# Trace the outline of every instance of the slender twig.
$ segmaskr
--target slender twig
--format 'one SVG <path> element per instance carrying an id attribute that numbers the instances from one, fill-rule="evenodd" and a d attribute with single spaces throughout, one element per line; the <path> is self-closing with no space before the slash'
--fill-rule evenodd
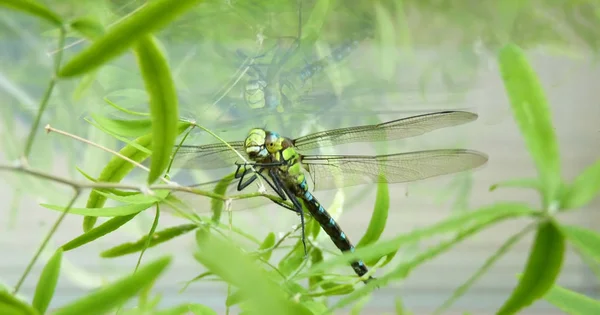
<path id="1" fill-rule="evenodd" d="M 37 114 L 28 135 L 23 153 L 23 158 L 27 159 L 31 151 L 33 143 L 35 138 L 36 132 L 39 126 L 43 113 L 44 113 L 54 88 L 58 79 L 57 76 L 61 61 L 62 61 L 62 48 L 64 44 L 66 33 L 66 28 L 61 25 L 58 42 L 59 52 L 55 57 L 52 77 L 44 94 L 40 103 Z"/>
<path id="2" fill-rule="evenodd" d="M 50 239 L 54 234 L 72 207 L 75 203 L 80 194 L 80 190 L 75 187 L 75 193 L 57 220 L 54 224 L 49 232 L 44 239 L 42 243 L 33 257 L 27 266 L 24 272 L 18 281 L 14 288 L 13 295 L 17 294 L 21 286 L 37 260 L 47 245 Z"/>
<path id="3" fill-rule="evenodd" d="M 186 186 L 182 186 L 175 183 L 169 184 L 156 184 L 148 186 L 117 183 L 103 182 L 82 182 L 58 176 L 33 169 L 23 165 L 17 166 L 4 165 L 0 164 L 0 171 L 9 171 L 23 173 L 69 186 L 78 189 L 115 189 L 131 191 L 146 192 L 156 190 L 163 190 L 184 192 L 208 197 L 224 201 L 229 199 L 234 200 L 248 199 L 262 196 L 277 202 L 288 202 L 281 199 L 280 197 L 258 192 L 228 196 L 224 196 L 216 193 L 201 190 Z"/>
<path id="4" fill-rule="evenodd" d="M 118 152 L 96 143 L 76 135 L 54 128 L 49 125 L 46 125 L 45 129 L 47 133 L 54 132 L 66 136 L 84 143 L 98 148 L 114 155 L 148 172 L 151 171 L 147 167 L 125 156 Z M 167 184 L 171 184 L 173 183 L 166 178 L 162 177 L 159 179 Z"/>

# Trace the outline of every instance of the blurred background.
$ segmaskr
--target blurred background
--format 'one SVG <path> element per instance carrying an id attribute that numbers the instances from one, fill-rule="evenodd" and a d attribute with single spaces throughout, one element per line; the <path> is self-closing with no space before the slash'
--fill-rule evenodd
<path id="1" fill-rule="evenodd" d="M 513 119 L 495 59 L 495 51 L 507 38 L 524 48 L 542 83 L 551 108 L 560 147 L 564 179 L 569 180 L 600 157 L 600 98 L 597 48 L 600 43 L 599 8 L 585 1 L 529 2 L 514 8 L 494 3 L 451 1 L 326 1 L 208 0 L 158 33 L 176 81 L 182 118 L 193 120 L 227 140 L 242 140 L 250 127 L 266 127 L 293 138 L 322 130 L 375 123 L 440 110 L 468 110 L 480 115 L 475 122 L 401 141 L 322 148 L 321 152 L 359 154 L 459 147 L 480 150 L 490 155 L 488 164 L 472 172 L 406 184 L 390 184 L 391 207 L 384 239 L 430 225 L 458 212 L 472 210 L 499 201 L 523 201 L 539 206 L 537 193 L 508 188 L 490 192 L 488 187 L 500 181 L 537 176 Z M 10 11 L 0 11 L 0 114 L 0 162 L 13 163 L 19 155 L 50 76 L 58 32 L 49 25 Z M 58 82 L 40 126 L 47 124 L 117 150 L 124 145 L 92 124 L 97 117 L 123 118 L 110 102 L 131 110 L 146 111 L 147 99 L 134 56 L 130 52 L 85 77 Z M 406 280 L 377 291 L 364 309 L 365 314 L 393 313 L 395 297 L 401 297 L 406 307 L 416 314 L 427 314 L 434 310 L 512 235 L 528 223 L 512 221 L 489 229 L 412 272 Z M 4 173 L 0 186 L 0 282 L 13 286 L 58 214 L 38 204 L 65 204 L 72 193 L 64 187 L 32 178 Z M 108 260 L 98 257 L 98 252 L 146 234 L 152 224 L 153 212 L 142 213 L 116 233 L 64 255 L 62 276 L 52 306 L 57 307 L 112 279 L 134 269 L 137 255 Z M 180 292 L 186 283 L 203 270 L 193 259 L 194 239 L 189 234 L 146 252 L 146 260 L 169 251 L 178 259 L 156 286 L 166 306 L 193 300 L 224 313 L 225 285 L 198 281 Z M 55 133 L 46 134 L 40 128 L 30 163 L 32 167 L 83 181 L 75 166 L 96 177 L 111 155 Z M 492 314 L 511 292 L 526 261 L 532 235 L 520 242 L 451 309 L 454 313 Z M 356 242 L 365 232 L 375 200 L 375 184 L 318 193 L 319 198 L 335 214 L 346 233 Z M 146 1 L 42 1 L 62 16 L 77 19 L 83 17 L 107 28 L 144 6 Z M 260 239 L 270 231 L 286 233 L 298 218 L 274 206 L 232 213 L 234 224 Z M 595 297 L 599 295 L 597 279 L 576 254 L 570 252 L 558 284 Z M 261 101 L 256 88 L 273 70 L 278 69 L 283 99 L 277 109 Z M 62 225 L 42 261 L 46 260 L 56 247 L 82 233 L 82 217 L 73 215 Z M 565 222 L 599 229 L 598 200 L 585 209 L 563 214 Z M 70 32 L 63 52 L 66 61 L 90 43 L 79 33 Z M 176 174 L 177 181 L 188 184 L 207 180 L 207 174 L 187 171 Z M 395 259 L 404 261 L 429 244 L 425 242 L 406 245 Z M 42 265 L 40 261 L 20 292 L 31 297 Z M 208 133 L 198 131 L 192 134 L 187 144 L 203 144 L 217 142 Z M 540 301 L 524 314 L 561 314 L 549 305 Z M 160 226 L 167 227 L 181 221 L 163 214 Z M 318 239 L 323 247 L 334 248 L 328 238 Z M 142 174 L 135 174 L 124 181 L 140 182 Z M 198 198 L 197 210 L 209 201 Z M 77 205 L 86 204 L 82 196 Z M 99 31 L 90 26 L 90 34 Z"/>

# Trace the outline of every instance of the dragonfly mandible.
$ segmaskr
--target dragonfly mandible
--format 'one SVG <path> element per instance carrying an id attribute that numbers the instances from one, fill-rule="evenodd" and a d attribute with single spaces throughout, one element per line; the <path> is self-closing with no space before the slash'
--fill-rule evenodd
<path id="1" fill-rule="evenodd" d="M 290 207 L 282 203 L 279 204 L 299 214 L 303 224 L 305 215 L 299 203 L 301 199 L 310 214 L 321 226 L 341 251 L 352 251 L 355 247 L 339 226 L 311 193 L 309 187 L 314 191 L 378 182 L 396 183 L 409 182 L 474 169 L 486 163 L 488 159 L 486 154 L 478 151 L 463 149 L 440 149 L 372 156 L 364 155 L 308 155 L 301 152 L 326 146 L 357 142 L 367 142 L 393 140 L 417 136 L 438 129 L 462 124 L 475 120 L 478 115 L 464 111 L 445 111 L 414 116 L 377 124 L 334 129 L 315 133 L 294 139 L 279 136 L 277 133 L 258 128 L 252 129 L 244 141 L 230 142 L 229 146 L 246 154 L 257 173 L 249 171 L 246 164 L 236 163 L 237 155 L 225 143 L 220 143 L 197 146 L 185 145 L 179 147 L 174 160 L 174 167 L 184 169 L 214 169 L 228 167 L 237 164 L 236 177 L 240 180 L 232 182 L 227 192 L 241 191 L 260 176 L 266 180 L 273 192 L 284 200 L 290 200 L 294 206 Z M 363 262 L 356 261 L 351 264 L 356 274 L 362 277 L 368 270 Z M 207 191 L 216 185 L 216 181 L 193 186 Z M 306 178 L 312 179 L 310 185 Z M 270 199 L 263 198 L 268 203 Z"/>

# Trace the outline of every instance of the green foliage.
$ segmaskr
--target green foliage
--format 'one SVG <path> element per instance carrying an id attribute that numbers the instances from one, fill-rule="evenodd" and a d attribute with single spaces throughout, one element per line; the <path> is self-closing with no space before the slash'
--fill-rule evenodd
<path id="1" fill-rule="evenodd" d="M 518 241 L 535 230 L 534 240 L 521 276 L 517 277 L 514 290 L 496 313 L 516 314 L 542 298 L 569 314 L 599 314 L 600 302 L 556 285 L 568 244 L 592 263 L 600 263 L 600 233 L 562 222 L 556 214 L 589 205 L 600 194 L 600 160 L 589 166 L 569 184 L 561 176 L 561 161 L 548 100 L 525 51 L 530 47 L 551 46 L 567 52 L 575 41 L 556 31 L 554 10 L 562 12 L 567 27 L 592 51 L 598 50 L 598 9 L 584 1 L 554 4 L 542 9 L 536 1 L 470 2 L 468 10 L 458 3 L 440 6 L 439 1 L 410 1 L 392 2 L 304 1 L 299 9 L 304 17 L 297 26 L 297 1 L 178 1 L 158 0 L 115 9 L 116 2 L 96 4 L 67 1 L 63 4 L 44 5 L 34 1 L 0 0 L 0 10 L 7 9 L 44 22 L 42 29 L 32 28 L 36 35 L 57 42 L 58 51 L 36 110 L 23 110 L 24 97 L 13 91 L 15 101 L 1 108 L 5 130 L 14 129 L 13 114 L 21 111 L 32 127 L 24 144 L 22 159 L 35 158 L 31 150 L 47 142 L 33 142 L 44 116 L 59 117 L 88 122 L 87 129 L 100 131 L 120 145 L 95 178 L 95 165 L 72 165 L 87 181 L 79 182 L 57 175 L 47 174 L 25 165 L 15 167 L 1 165 L 0 170 L 10 170 L 72 186 L 76 193 L 67 206 L 42 202 L 41 206 L 61 213 L 12 293 L 0 288 L 0 314 L 47 314 L 64 269 L 63 252 L 75 250 L 121 230 L 130 220 L 142 218 L 148 208 L 156 209 L 151 230 L 141 238 L 102 251 L 99 258 L 113 258 L 136 253 L 141 261 L 148 247 L 169 251 L 169 241 L 181 236 L 196 240 L 195 260 L 206 270 L 189 281 L 220 281 L 228 284 L 228 296 L 222 303 L 228 308 L 238 307 L 243 314 L 322 314 L 353 305 L 352 314 L 358 314 L 378 289 L 406 279 L 412 271 L 498 223 L 521 219 L 532 221 L 528 227 L 510 236 L 436 312 L 447 310 Z M 243 93 L 235 84 L 223 87 L 222 81 L 236 82 L 274 55 L 300 26 L 302 30 L 299 53 L 288 57 L 281 73 L 297 71 L 311 58 L 312 48 L 342 41 L 351 33 L 372 28 L 378 64 L 378 81 L 366 75 L 366 81 L 378 82 L 394 79 L 403 60 L 395 48 L 434 47 L 439 38 L 461 28 L 461 46 L 481 37 L 485 49 L 497 53 L 498 64 L 513 116 L 537 170 L 538 178 L 512 179 L 491 186 L 491 192 L 499 188 L 533 189 L 540 193 L 541 206 L 510 202 L 500 202 L 456 214 L 434 224 L 403 234 L 394 232 L 387 216 L 392 208 L 388 184 L 378 183 L 376 197 L 368 227 L 352 253 L 332 254 L 317 240 L 321 227 L 311 218 L 307 219 L 308 255 L 304 253 L 297 227 L 280 237 L 271 230 L 258 237 L 231 224 L 221 224 L 221 216 L 233 203 L 265 196 L 254 192 L 241 197 L 227 195 L 234 173 L 220 178 L 210 192 L 179 186 L 169 180 L 174 144 L 184 142 L 194 124 L 181 117 L 192 111 L 199 124 L 244 133 L 243 123 L 269 114 L 251 111 L 228 98 Z M 159 310 L 157 296 L 148 301 L 153 285 L 171 262 L 170 256 L 145 263 L 117 281 L 112 281 L 76 300 L 56 307 L 51 314 L 101 314 L 118 309 L 125 314 L 151 313 L 156 314 L 217 314 L 214 310 L 193 301 Z M 65 216 L 84 215 L 84 232 L 63 244 L 44 266 L 31 301 L 22 300 L 16 292 Z M 426 74 L 416 79 L 423 95 L 435 72 L 449 87 L 454 77 L 447 60 L 452 54 L 465 56 L 459 48 L 432 63 Z M 331 82 L 318 81 L 318 76 L 309 84 L 322 85 L 322 90 L 332 89 L 336 100 L 357 87 L 347 82 L 363 75 L 341 66 L 335 70 L 348 81 L 337 82 L 334 75 L 326 74 Z M 410 244 L 440 238 L 444 239 L 405 260 L 396 259 L 396 253 Z M 349 271 L 348 264 L 357 259 L 365 261 L 375 279 L 365 285 Z M 253 66 L 238 67 L 239 77 L 227 77 L 236 62 L 231 61 L 239 44 L 239 52 L 251 52 Z M 300 129 L 299 113 L 286 113 L 262 121 Z M 206 209 L 191 202 L 189 210 L 174 192 L 184 193 L 211 200 Z M 41 85 L 40 76 L 21 76 L 6 72 L 19 85 Z M 371 113 L 363 101 L 345 101 L 343 110 Z M 183 54 L 175 48 L 181 41 L 208 44 Z M 68 50 L 64 39 L 91 41 L 76 53 Z M 179 222 L 162 228 L 161 222 L 169 206 Z M 83 207 L 73 205 L 83 189 L 92 188 Z M 95 4 L 109 12 L 102 16 L 83 16 Z M 309 112 L 320 110 L 323 104 L 306 102 L 299 107 Z M 410 14 L 418 10 L 430 17 L 419 23 L 412 20 Z M 410 314 L 398 296 L 395 307 L 396 314 Z M 187 86 L 196 77 L 209 78 L 199 86 Z M 137 309 L 124 305 L 134 297 L 140 297 Z M 29 38 L 18 22 L 12 31 Z M 240 121 L 221 124 L 224 118 L 241 117 Z M 137 62 L 130 62 L 128 52 L 134 53 Z M 17 64 L 25 70 L 38 65 Z M 97 217 L 110 218 L 96 226 Z M 381 86 L 364 86 L 360 88 L 375 90 Z M 214 98 L 215 90 L 227 91 Z M 1 30 L 0 35 L 11 35 L 11 31 Z M 69 62 L 62 65 L 63 51 Z M 149 173 L 139 178 L 138 169 Z M 212 95 L 199 97 L 198 91 Z M 125 179 L 136 184 L 120 184 Z M 394 235 L 384 238 L 384 230 Z M 85 132 L 74 127 L 73 133 Z"/>

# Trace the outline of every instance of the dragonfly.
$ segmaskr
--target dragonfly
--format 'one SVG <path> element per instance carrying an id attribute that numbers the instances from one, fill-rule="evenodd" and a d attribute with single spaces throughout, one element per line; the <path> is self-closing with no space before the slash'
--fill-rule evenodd
<path id="1" fill-rule="evenodd" d="M 304 214 L 300 202 L 305 205 L 309 213 L 320 225 L 341 252 L 354 251 L 354 246 L 349 238 L 313 194 L 314 191 L 372 183 L 403 183 L 470 170 L 484 165 L 489 157 L 483 152 L 465 149 L 440 149 L 381 155 L 310 155 L 302 152 L 317 149 L 321 147 L 347 143 L 385 141 L 394 140 L 417 136 L 439 129 L 458 125 L 473 121 L 478 117 L 475 113 L 464 111 L 443 111 L 414 116 L 372 125 L 365 125 L 328 130 L 307 135 L 293 139 L 281 136 L 275 132 L 260 128 L 251 129 L 244 141 L 203 145 L 181 145 L 174 158 L 174 167 L 182 169 L 214 169 L 238 165 L 234 176 L 239 181 L 232 181 L 227 190 L 227 194 L 243 190 L 260 177 L 268 183 L 268 192 L 277 195 L 283 200 L 289 200 L 293 206 L 278 201 L 274 202 L 298 214 L 303 228 Z M 360 278 L 369 271 L 363 261 L 358 260 L 351 263 L 353 270 Z M 239 163 L 237 154 L 231 148 L 245 153 L 250 163 Z M 194 187 L 207 190 L 215 187 L 217 181 L 194 185 Z M 268 204 L 273 199 L 260 198 Z M 302 240 L 305 247 L 304 228 L 302 230 Z M 246 206 L 254 207 L 260 204 Z"/>
<path id="2" fill-rule="evenodd" d="M 292 37 L 293 41 L 288 47 L 283 45 L 283 40 L 290 37 L 279 37 L 279 43 L 269 50 L 275 50 L 272 61 L 266 64 L 255 63 L 256 59 L 264 57 L 268 51 L 258 56 L 249 57 L 240 50 L 236 51 L 237 57 L 243 61 L 250 70 L 246 72 L 251 78 L 247 80 L 242 92 L 243 100 L 249 108 L 255 110 L 264 108 L 269 111 L 284 112 L 284 107 L 291 107 L 298 98 L 288 94 L 295 94 L 300 95 L 299 90 L 305 87 L 307 80 L 324 71 L 329 67 L 342 61 L 352 53 L 364 39 L 373 37 L 373 27 L 367 26 L 364 30 L 355 33 L 338 46 L 333 48 L 330 55 L 310 63 L 285 71 L 284 66 L 298 51 L 301 45 L 302 33 L 302 1 L 298 0 L 298 27 L 296 36 Z M 285 94 L 284 89 L 289 92 Z"/>

